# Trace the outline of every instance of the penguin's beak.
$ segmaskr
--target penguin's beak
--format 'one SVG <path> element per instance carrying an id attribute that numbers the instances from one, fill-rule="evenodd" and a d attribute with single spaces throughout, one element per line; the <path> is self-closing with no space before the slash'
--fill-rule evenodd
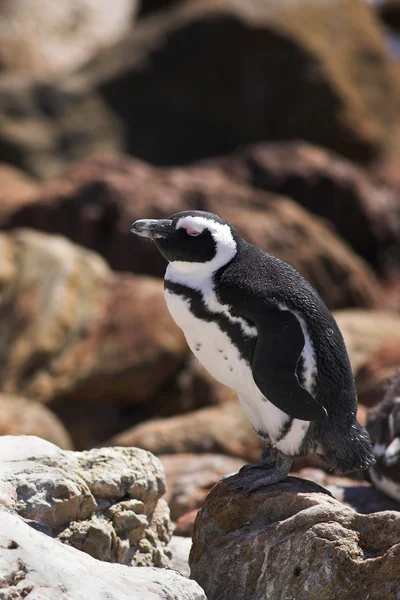
<path id="1" fill-rule="evenodd" d="M 166 238 L 172 231 L 172 220 L 168 219 L 141 219 L 134 222 L 131 227 L 130 231 L 135 234 L 153 239 Z"/>

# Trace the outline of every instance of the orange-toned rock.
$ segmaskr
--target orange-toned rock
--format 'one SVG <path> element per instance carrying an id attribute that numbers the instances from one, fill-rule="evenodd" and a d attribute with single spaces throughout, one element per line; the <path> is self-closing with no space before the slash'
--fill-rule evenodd
<path id="1" fill-rule="evenodd" d="M 196 166 L 184 168 L 157 169 L 131 157 L 93 158 L 81 162 L 67 172 L 62 180 L 54 181 L 44 186 L 35 202 L 3 220 L 3 227 L 26 226 L 63 234 L 78 243 L 96 250 L 106 258 L 114 269 L 163 276 L 166 262 L 149 240 L 130 234 L 129 229 L 134 220 L 145 217 L 165 217 L 184 209 L 199 209 L 214 212 L 228 219 L 246 239 L 289 263 L 308 279 L 332 309 L 351 306 L 374 307 L 382 305 L 383 299 L 376 279 L 369 267 L 324 223 L 290 199 L 246 186 L 234 180 L 214 167 Z"/>
<path id="2" fill-rule="evenodd" d="M 246 461 L 255 461 L 259 459 L 263 443 L 261 439 L 257 436 L 240 406 L 238 402 L 214 407 L 205 408 L 188 414 L 162 419 L 154 419 L 138 425 L 111 438 L 106 444 L 121 446 L 134 446 L 148 450 L 157 455 L 189 453 L 216 453 L 244 459 Z"/>
<path id="3" fill-rule="evenodd" d="M 367 406 L 374 406 L 381 397 L 388 381 L 394 376 L 396 370 L 400 368 L 400 337 L 392 339 L 385 342 L 366 357 L 364 364 L 359 368 L 356 374 L 356 382 L 357 390 L 360 402 Z"/>
<path id="4" fill-rule="evenodd" d="M 16 396 L 4 394 L 0 394 L 0 436 L 9 435 L 33 435 L 49 441 L 63 449 L 69 450 L 73 449 L 73 445 L 70 435 L 60 420 L 44 405 L 29 399 Z"/>
<path id="5" fill-rule="evenodd" d="M 178 520 L 192 509 L 197 509 L 201 507 L 207 495 L 213 486 L 224 476 L 238 471 L 243 465 L 245 461 L 239 458 L 235 458 L 224 455 L 207 453 L 197 454 L 158 455 L 164 469 L 166 478 L 167 490 L 165 498 L 169 505 L 172 520 Z M 184 535 L 177 531 L 175 535 Z M 179 521 L 181 527 L 183 522 Z"/>

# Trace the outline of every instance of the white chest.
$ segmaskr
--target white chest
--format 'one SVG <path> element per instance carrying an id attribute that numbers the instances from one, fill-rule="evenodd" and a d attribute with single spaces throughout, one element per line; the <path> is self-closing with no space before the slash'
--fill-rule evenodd
<path id="1" fill-rule="evenodd" d="M 196 318 L 190 310 L 189 300 L 165 290 L 165 297 L 168 308 L 173 318 L 177 324 L 184 332 L 188 345 L 197 358 L 215 379 L 240 393 L 259 392 L 254 383 L 250 366 L 240 355 L 239 351 L 232 343 L 228 335 L 221 330 L 216 322 Z"/>

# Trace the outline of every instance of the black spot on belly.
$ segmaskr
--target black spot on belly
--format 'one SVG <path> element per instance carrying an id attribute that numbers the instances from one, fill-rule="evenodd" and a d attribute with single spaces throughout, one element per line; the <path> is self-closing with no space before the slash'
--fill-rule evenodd
<path id="1" fill-rule="evenodd" d="M 257 339 L 256 337 L 247 337 L 244 335 L 240 324 L 236 322 L 232 322 L 225 314 L 211 311 L 206 305 L 200 292 L 184 285 L 165 280 L 164 283 L 165 289 L 172 293 L 184 298 L 189 301 L 189 307 L 192 314 L 197 318 L 204 321 L 216 323 L 220 330 L 224 332 L 229 338 L 231 342 L 237 349 L 242 359 L 251 364 Z M 251 327 L 254 327 L 254 323 L 243 317 L 243 321 Z M 218 352 L 224 352 L 218 348 Z M 225 361 L 229 358 L 224 356 Z"/>
<path id="2" fill-rule="evenodd" d="M 288 419 L 283 425 L 279 434 L 276 439 L 277 442 L 281 441 L 289 432 L 291 428 L 293 423 L 293 420 L 290 416 Z"/>

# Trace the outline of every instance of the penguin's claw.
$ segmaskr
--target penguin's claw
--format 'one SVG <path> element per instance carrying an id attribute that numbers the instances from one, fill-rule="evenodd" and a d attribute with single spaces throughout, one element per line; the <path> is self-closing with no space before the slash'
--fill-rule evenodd
<path id="1" fill-rule="evenodd" d="M 226 488 L 230 490 L 241 489 L 246 494 L 248 494 L 277 483 L 286 479 L 288 473 L 282 473 L 282 471 L 278 469 L 265 469 L 265 465 L 259 464 L 255 464 L 253 465 L 245 465 L 249 468 L 244 471 L 240 470 L 238 476 L 226 484 Z"/>

